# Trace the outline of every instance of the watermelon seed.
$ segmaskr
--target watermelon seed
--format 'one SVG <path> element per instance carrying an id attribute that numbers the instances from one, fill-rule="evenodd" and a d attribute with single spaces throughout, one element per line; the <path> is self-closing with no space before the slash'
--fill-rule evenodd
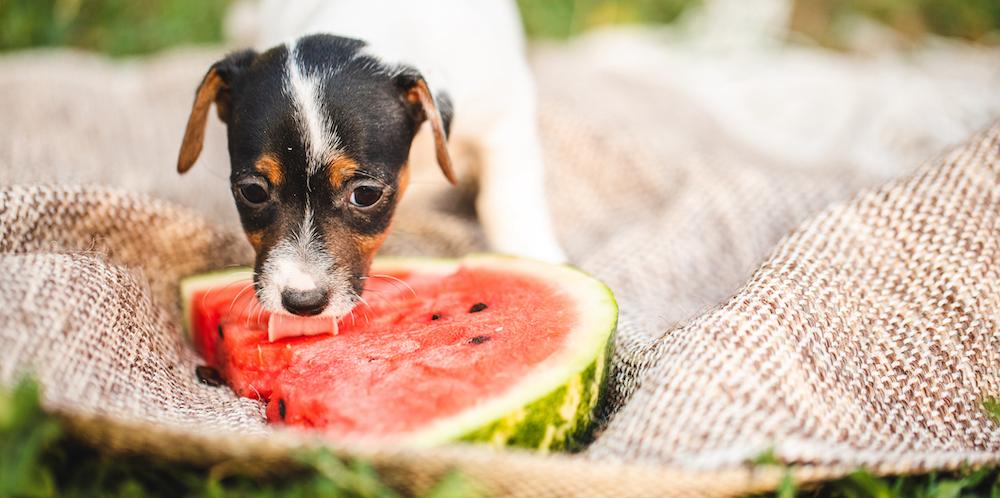
<path id="1" fill-rule="evenodd" d="M 431 320 L 439 320 L 441 317 L 441 315 L 436 313 L 431 315 Z"/>
<path id="2" fill-rule="evenodd" d="M 481 336 L 476 336 L 472 338 L 469 342 L 476 345 L 481 344 L 490 340 L 491 339 L 489 336 L 483 335 L 479 335 Z"/>
<path id="3" fill-rule="evenodd" d="M 483 303 L 480 302 L 475 304 L 471 307 L 469 311 L 470 313 L 474 313 L 482 311 L 486 309 L 487 305 Z"/>
<path id="4" fill-rule="evenodd" d="M 224 383 L 219 373 L 216 369 L 209 366 L 202 365 L 196 367 L 196 375 L 199 381 L 200 382 L 211 387 L 218 387 L 223 385 Z"/>
<path id="5" fill-rule="evenodd" d="M 220 339 L 224 339 L 224 333 L 223 328 L 221 322 L 217 327 L 217 332 Z"/>
<path id="6" fill-rule="evenodd" d="M 284 420 L 286 416 L 286 406 L 284 400 L 280 399 L 278 401 L 278 409 L 279 415 L 282 420 Z"/>

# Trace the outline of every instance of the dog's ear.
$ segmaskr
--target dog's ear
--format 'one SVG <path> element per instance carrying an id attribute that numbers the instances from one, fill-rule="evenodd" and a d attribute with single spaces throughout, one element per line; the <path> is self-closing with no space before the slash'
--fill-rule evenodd
<path id="1" fill-rule="evenodd" d="M 178 156 L 177 169 L 179 173 L 184 173 L 192 167 L 202 150 L 209 109 L 213 102 L 219 117 L 225 124 L 229 122 L 231 105 L 230 86 L 236 77 L 252 63 L 257 54 L 251 49 L 233 53 L 212 65 L 207 72 L 197 89 Z"/>
<path id="2" fill-rule="evenodd" d="M 419 123 L 426 119 L 430 122 L 434 140 L 437 161 L 444 175 L 453 186 L 457 182 L 447 145 L 448 134 L 453 116 L 453 109 L 451 101 L 446 94 L 440 93 L 435 96 L 431 91 L 426 81 L 420 73 L 414 70 L 405 70 L 394 78 L 402 92 L 405 100 L 415 112 Z"/>

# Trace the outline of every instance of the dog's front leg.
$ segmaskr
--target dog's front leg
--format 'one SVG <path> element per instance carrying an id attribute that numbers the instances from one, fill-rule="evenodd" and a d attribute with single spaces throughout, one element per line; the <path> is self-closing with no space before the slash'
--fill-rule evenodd
<path id="1" fill-rule="evenodd" d="M 567 258 L 553 231 L 546 195 L 545 176 L 533 106 L 526 103 L 508 113 L 484 138 L 480 145 L 481 158 L 480 187 L 477 203 L 478 215 L 493 250 L 552 262 L 565 262 Z"/>

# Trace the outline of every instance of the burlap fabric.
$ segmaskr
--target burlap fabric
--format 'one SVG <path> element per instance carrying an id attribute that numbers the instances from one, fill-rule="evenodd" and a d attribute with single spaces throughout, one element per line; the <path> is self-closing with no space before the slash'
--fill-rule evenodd
<path id="1" fill-rule="evenodd" d="M 498 496 L 720 496 L 773 488 L 782 475 L 778 469 L 754 469 L 746 463 L 768 449 L 798 466 L 797 477 L 804 480 L 837 476 L 861 464 L 886 473 L 998 462 L 1000 429 L 981 408 L 983 396 L 1000 394 L 1000 124 L 984 130 L 911 174 L 878 187 L 881 179 L 852 167 L 797 170 L 733 137 L 681 93 L 657 80 L 629 77 L 567 50 L 538 54 L 542 123 L 553 211 L 559 233 L 575 263 L 609 283 L 622 305 L 611 394 L 601 409 L 604 426 L 588 450 L 573 456 L 544 456 L 463 446 L 427 450 L 363 452 L 396 484 L 418 492 L 447 470 L 458 467 Z M 29 370 L 42 380 L 46 406 L 65 414 L 79 433 L 107 447 L 193 461 L 282 461 L 292 449 L 316 443 L 307 434 L 266 427 L 259 404 L 196 382 L 196 358 L 178 329 L 177 281 L 186 274 L 248 261 L 251 253 L 236 228 L 220 126 L 211 127 L 204 158 L 190 177 L 176 178 L 172 166 L 194 82 L 217 53 L 180 52 L 148 62 L 117 65 L 79 54 L 51 53 L 9 56 L 0 62 L 0 107 L 7 125 L 0 136 L 0 381 L 6 384 Z M 414 185 L 385 251 L 410 254 L 457 254 L 482 247 L 466 189 L 450 192 L 431 181 Z"/>

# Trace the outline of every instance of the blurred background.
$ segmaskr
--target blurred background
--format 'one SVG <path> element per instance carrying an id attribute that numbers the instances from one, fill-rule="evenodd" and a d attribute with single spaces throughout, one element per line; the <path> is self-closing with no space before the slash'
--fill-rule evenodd
<path id="1" fill-rule="evenodd" d="M 225 12 L 230 0 L 0 0 L 0 49 L 7 50 L 40 46 L 73 46 L 123 56 L 146 54 L 176 45 L 213 43 L 223 40 Z M 956 38 L 989 45 L 1000 44 L 1000 0 L 793 0 L 787 20 L 788 39 L 798 43 L 815 44 L 839 50 L 857 49 L 859 32 L 874 24 L 888 28 L 894 45 L 917 45 L 931 35 Z M 527 33 L 535 39 L 567 39 L 596 27 L 627 24 L 673 24 L 701 4 L 700 0 L 519 0 Z"/>
<path id="2" fill-rule="evenodd" d="M 613 135 L 623 140 L 648 135 L 646 145 L 629 144 L 625 150 L 674 148 L 662 167 L 669 169 L 699 156 L 678 149 L 738 150 L 741 157 L 756 156 L 767 164 L 819 171 L 843 170 L 885 179 L 903 174 L 1000 117 L 1000 0 L 517 0 L 532 47 L 530 55 L 538 84 L 543 124 L 565 107 L 578 119 L 580 104 L 568 98 L 567 75 L 572 75 L 572 90 L 593 111 L 595 96 L 602 96 L 602 104 L 628 118 Z M 145 170 L 124 167 L 139 161 L 167 171 L 175 156 L 192 89 L 207 66 L 227 50 L 253 44 L 255 16 L 249 0 L 0 0 L 0 109 L 5 118 L 20 124 L 0 134 L 0 182 L 31 182 L 38 171 L 52 170 L 60 181 L 142 185 L 173 200 L 189 201 L 187 181 L 149 176 Z M 223 128 L 212 121 L 204 155 L 211 167 L 203 181 L 222 180 L 228 175 Z M 136 106 L 146 109 L 147 118 L 137 125 L 125 118 L 98 120 L 95 116 L 129 115 Z M 664 109 L 644 123 L 639 117 L 652 103 Z M 219 204 L 202 211 L 231 213 L 231 206 Z M 81 141 L 79 151 L 49 144 Z M 67 161 L 74 168 L 56 168 Z"/>
<path id="3" fill-rule="evenodd" d="M 588 121 L 601 133 L 593 140 L 622 142 L 619 148 L 607 151 L 609 161 L 655 165 L 656 174 L 668 175 L 714 161 L 733 171 L 747 170 L 746 161 L 780 168 L 863 176 L 865 185 L 902 175 L 1000 118 L 1000 0 L 517 0 L 532 46 L 530 57 L 536 78 L 543 138 L 550 147 Z M 253 44 L 256 18 L 250 0 L 0 0 L 0 115 L 17 125 L 0 131 L 0 183 L 33 183 L 39 176 L 60 182 L 123 185 L 195 207 L 236 226 L 227 183 L 229 171 L 224 127 L 211 119 L 201 166 L 181 179 L 172 170 L 193 90 L 206 68 L 227 50 Z M 218 190 L 211 194 L 191 196 L 192 180 Z M 550 158 L 549 164 L 588 158 Z M 721 150 L 735 156 L 720 160 Z"/>

